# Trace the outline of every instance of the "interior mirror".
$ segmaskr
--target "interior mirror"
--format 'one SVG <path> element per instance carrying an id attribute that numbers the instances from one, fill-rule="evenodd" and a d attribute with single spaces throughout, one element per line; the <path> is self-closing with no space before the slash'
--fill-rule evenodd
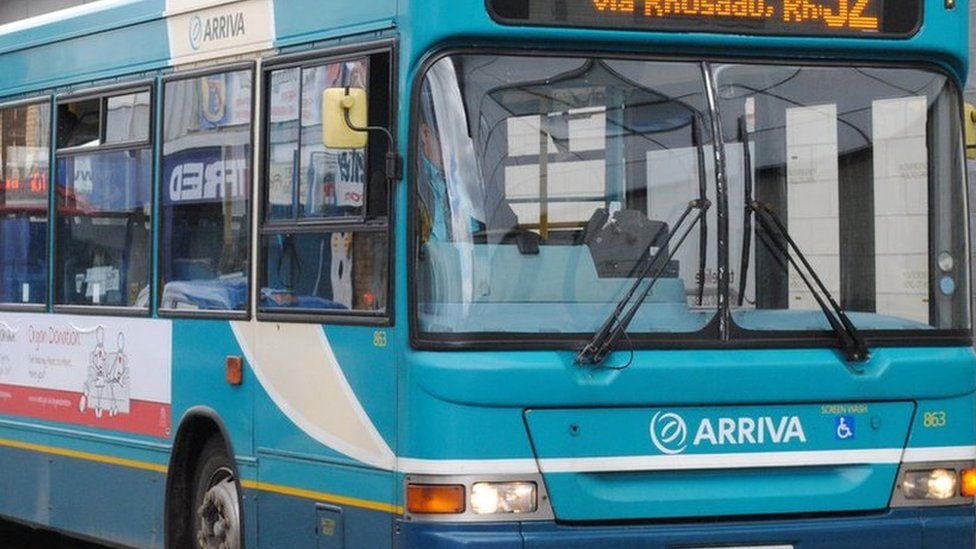
<path id="1" fill-rule="evenodd" d="M 966 152 L 967 159 L 976 159 L 976 107 L 968 103 L 964 104 L 964 128 Z"/>
<path id="2" fill-rule="evenodd" d="M 368 139 L 368 134 L 365 128 L 368 122 L 367 99 L 367 94 L 365 90 L 360 88 L 330 88 L 323 91 L 322 108 L 322 129 L 324 146 L 331 149 L 360 149 L 366 146 Z"/>

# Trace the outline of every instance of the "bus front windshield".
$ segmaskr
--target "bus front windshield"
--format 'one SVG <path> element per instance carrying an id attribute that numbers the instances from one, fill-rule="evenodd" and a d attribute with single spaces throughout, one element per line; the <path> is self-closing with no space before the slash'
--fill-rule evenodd
<path id="1" fill-rule="evenodd" d="M 631 338 L 713 338 L 726 328 L 742 335 L 822 333 L 831 329 L 822 311 L 781 246 L 784 236 L 757 223 L 747 206 L 761 204 L 777 215 L 822 282 L 858 328 L 868 334 L 915 331 L 917 336 L 969 328 L 967 233 L 958 91 L 942 73 L 912 69 L 665 62 L 602 58 L 471 55 L 445 56 L 430 66 L 420 86 L 414 157 L 414 222 L 417 319 L 422 333 L 444 336 L 560 338 L 596 332 L 648 262 L 658 279 L 628 328 Z M 677 239 L 681 215 L 696 198 L 715 203 L 682 243 Z M 732 324 L 716 322 L 720 307 L 730 307 Z M 728 289 L 717 283 L 727 254 Z"/>

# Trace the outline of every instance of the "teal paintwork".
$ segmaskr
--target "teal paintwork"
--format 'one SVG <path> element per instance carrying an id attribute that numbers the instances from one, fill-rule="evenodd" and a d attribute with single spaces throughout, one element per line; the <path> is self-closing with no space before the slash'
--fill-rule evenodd
<path id="1" fill-rule="evenodd" d="M 234 433 L 234 452 L 242 456 L 254 456 L 254 384 L 250 383 L 235 387 L 229 386 L 225 380 L 224 364 L 226 356 L 237 356 L 242 353 L 227 321 L 209 320 L 173 320 L 173 364 L 172 383 L 174 388 L 172 405 L 174 425 L 178 423 L 187 410 L 198 405 L 204 405 L 214 410 L 223 421 L 229 432 Z"/>
<path id="2" fill-rule="evenodd" d="M 692 516 L 704 514 L 733 515 L 768 513 L 772 508 L 780 513 L 880 509 L 887 505 L 898 467 L 895 463 L 856 464 L 810 465 L 810 459 L 818 459 L 818 452 L 880 450 L 897 461 L 915 408 L 911 402 L 825 404 L 704 407 L 569 409 L 526 411 L 526 419 L 537 456 L 543 462 L 558 458 L 587 459 L 580 472 L 546 473 L 546 484 L 557 516 L 568 520 L 621 519 Z M 658 470 L 600 471 L 601 461 L 592 458 L 703 456 L 722 455 L 714 471 L 674 470 L 680 462 L 658 465 Z M 761 463 L 763 456 L 777 455 L 778 468 Z"/>
<path id="3" fill-rule="evenodd" d="M 628 519 L 751 515 L 769 514 L 772 508 L 778 514 L 856 511 L 879 509 L 887 507 L 898 465 L 849 465 L 845 466 L 812 466 L 792 468 L 763 468 L 657 472 L 557 474 L 546 474 L 546 483 L 556 515 L 563 520 L 624 520 Z"/>
<path id="4" fill-rule="evenodd" d="M 801 452 L 835 450 L 900 449 L 904 444 L 914 409 L 912 402 L 887 402 L 866 404 L 858 402 L 832 404 L 701 407 L 568 409 L 544 410 L 529 409 L 526 413 L 526 421 L 539 458 L 578 458 L 636 456 L 735 454 L 762 452 Z M 838 416 L 850 418 L 851 435 L 841 439 L 835 431 Z M 680 423 L 668 426 L 654 422 L 668 414 Z M 656 433 L 648 437 L 649 426 Z"/>
<path id="5" fill-rule="evenodd" d="M 390 329 L 385 327 L 368 328 L 344 326 L 325 326 L 324 330 L 333 347 L 337 359 L 343 370 L 347 380 L 363 406 L 370 419 L 388 445 L 392 447 L 396 441 L 396 399 L 392 398 L 396 393 L 397 354 L 389 339 Z M 386 344 L 381 346 L 376 343 L 386 340 Z"/>
<path id="6" fill-rule="evenodd" d="M 973 445 L 973 435 L 976 431 L 976 400 L 970 395 L 953 398 L 925 400 L 917 401 L 917 410 L 910 431 L 907 447 L 914 448 L 963 445 Z"/>
<path id="7" fill-rule="evenodd" d="M 881 416 L 880 428 L 873 436 L 859 419 L 855 448 L 899 447 L 907 436 L 909 449 L 976 445 L 976 357 L 970 348 L 916 347 L 875 349 L 862 374 L 852 371 L 831 349 L 639 350 L 626 371 L 591 370 L 574 365 L 572 351 L 493 350 L 454 352 L 418 351 L 409 345 L 408 178 L 395 188 L 394 323 L 386 328 L 330 325 L 323 328 L 353 391 L 382 438 L 400 457 L 436 460 L 523 459 L 655 454 L 648 435 L 649 410 L 705 406 L 710 415 L 721 406 L 802 416 L 813 449 L 840 449 L 842 443 L 825 435 L 835 413 L 816 421 L 822 403 L 863 403 Z M 573 29 L 504 27 L 489 20 L 482 0 L 367 0 L 358 2 L 281 0 L 275 3 L 276 45 L 284 54 L 380 39 L 398 40 L 397 138 L 409 165 L 409 121 L 412 87 L 422 63 L 435 52 L 451 47 L 594 50 L 656 56 L 698 56 L 936 64 L 961 84 L 968 70 L 968 0 L 947 11 L 942 0 L 926 0 L 925 24 L 917 35 L 906 40 L 760 37 Z M 227 427 L 243 479 L 391 506 L 402 504 L 403 471 L 379 470 L 326 447 L 296 426 L 273 402 L 249 368 L 240 388 L 224 381 L 224 357 L 244 354 L 226 320 L 174 320 L 173 431 L 183 413 L 200 404 L 214 409 Z M 821 467 L 702 472 L 554 473 L 546 476 L 558 517 L 567 519 L 683 517 L 877 509 L 887 506 L 896 464 L 870 464 Z M 133 0 L 81 17 L 0 35 L 0 98 L 41 95 L 170 72 L 163 0 Z M 44 503 L 56 493 L 64 457 L 53 467 L 42 454 L 2 449 L 0 460 L 25 464 L 15 469 L 0 467 L 0 485 L 38 496 L 12 498 L 0 489 L 0 514 L 126 543 L 158 546 L 162 540 L 142 522 L 130 521 L 132 532 L 99 527 L 81 505 L 48 512 Z M 173 441 L 0 417 L 0 438 L 164 465 Z M 309 543 L 316 498 L 278 495 L 247 489 L 248 539 L 273 540 L 287 546 Z M 351 547 L 394 544 L 392 514 L 348 505 L 346 528 L 357 533 L 347 540 Z M 574 443 L 560 426 L 571 418 L 606 440 L 603 445 Z M 627 421 L 579 409 L 634 407 Z M 924 412 L 946 412 L 946 426 L 925 426 Z M 93 493 L 112 483 L 112 476 L 99 471 L 99 484 L 78 484 Z M 718 502 L 709 497 L 717 482 L 729 496 Z M 387 347 L 373 345 L 377 329 L 386 335 Z M 147 473 L 140 478 L 161 485 L 162 473 Z M 533 421 L 554 422 L 536 434 Z M 142 513 L 162 506 L 159 496 Z M 627 361 L 621 352 L 610 361 Z"/>
<path id="8" fill-rule="evenodd" d="M 414 378 L 422 390 L 442 400 L 469 405 L 492 406 L 535 406 L 540 407 L 666 405 L 709 403 L 726 404 L 793 402 L 832 402 L 874 400 L 934 399 L 971 394 L 976 388 L 972 370 L 976 356 L 970 348 L 928 347 L 924 348 L 876 348 L 861 374 L 847 368 L 836 351 L 830 349 L 679 351 L 636 351 L 632 365 L 623 371 L 579 368 L 573 364 L 575 353 L 562 351 L 441 353 L 437 352 L 413 352 L 410 357 Z M 614 358 L 626 363 L 629 352 Z M 505 387 L 504 391 L 484 389 Z"/>

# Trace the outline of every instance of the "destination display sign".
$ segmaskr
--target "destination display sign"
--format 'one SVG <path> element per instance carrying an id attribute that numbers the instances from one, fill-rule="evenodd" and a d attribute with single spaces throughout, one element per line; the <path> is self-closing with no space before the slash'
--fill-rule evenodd
<path id="1" fill-rule="evenodd" d="M 915 33 L 921 24 L 922 14 L 921 0 L 488 0 L 488 6 L 493 18 L 505 24 L 563 26 L 665 31 L 818 36 L 906 37 Z"/>

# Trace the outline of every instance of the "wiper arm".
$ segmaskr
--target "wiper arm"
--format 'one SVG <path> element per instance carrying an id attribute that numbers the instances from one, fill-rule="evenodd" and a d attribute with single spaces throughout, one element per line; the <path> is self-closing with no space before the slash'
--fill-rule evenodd
<path id="1" fill-rule="evenodd" d="M 670 250 L 667 256 L 662 262 L 656 257 L 650 257 L 650 251 L 655 239 L 647 246 L 642 255 L 646 257 L 646 263 L 624 297 L 618 303 L 614 310 L 589 342 L 577 355 L 575 361 L 578 364 L 596 365 L 602 362 L 611 351 L 658 280 L 663 274 L 671 260 L 682 245 L 696 224 L 702 220 L 711 204 L 707 199 L 700 198 L 691 201 L 679 218 L 673 229 L 659 248 Z M 624 315 L 624 310 L 631 301 L 641 284 L 648 276 L 655 265 L 657 269 L 649 283 L 639 295 Z M 675 246 L 669 247 L 670 243 L 694 210 L 698 210 L 691 221 L 683 231 Z"/>
<path id="2" fill-rule="evenodd" d="M 743 226 L 743 237 L 739 272 L 738 277 L 739 281 L 737 301 L 739 306 L 743 305 L 746 290 L 748 270 L 750 255 L 752 228 L 751 204 L 753 200 L 753 187 L 752 160 L 750 146 L 749 133 L 745 117 L 739 117 L 739 134 L 743 152 L 744 184 L 745 208 Z"/>
<path id="3" fill-rule="evenodd" d="M 749 203 L 748 207 L 754 213 L 759 224 L 777 249 L 796 270 L 801 279 L 811 292 L 824 314 L 829 324 L 840 340 L 842 350 L 848 362 L 865 362 L 869 357 L 869 350 L 863 337 L 827 289 L 791 236 L 782 220 L 767 204 L 757 200 Z M 793 255 L 800 259 L 799 265 Z M 776 232 L 782 238 L 778 240 Z"/>
<path id="4" fill-rule="evenodd" d="M 704 142 L 702 132 L 700 115 L 696 114 L 692 119 L 692 137 L 696 150 L 697 170 L 699 185 L 699 198 L 706 199 L 707 194 Z M 701 217 L 699 223 L 699 263 L 698 274 L 697 305 L 702 306 L 704 294 L 708 239 L 707 218 Z"/>

